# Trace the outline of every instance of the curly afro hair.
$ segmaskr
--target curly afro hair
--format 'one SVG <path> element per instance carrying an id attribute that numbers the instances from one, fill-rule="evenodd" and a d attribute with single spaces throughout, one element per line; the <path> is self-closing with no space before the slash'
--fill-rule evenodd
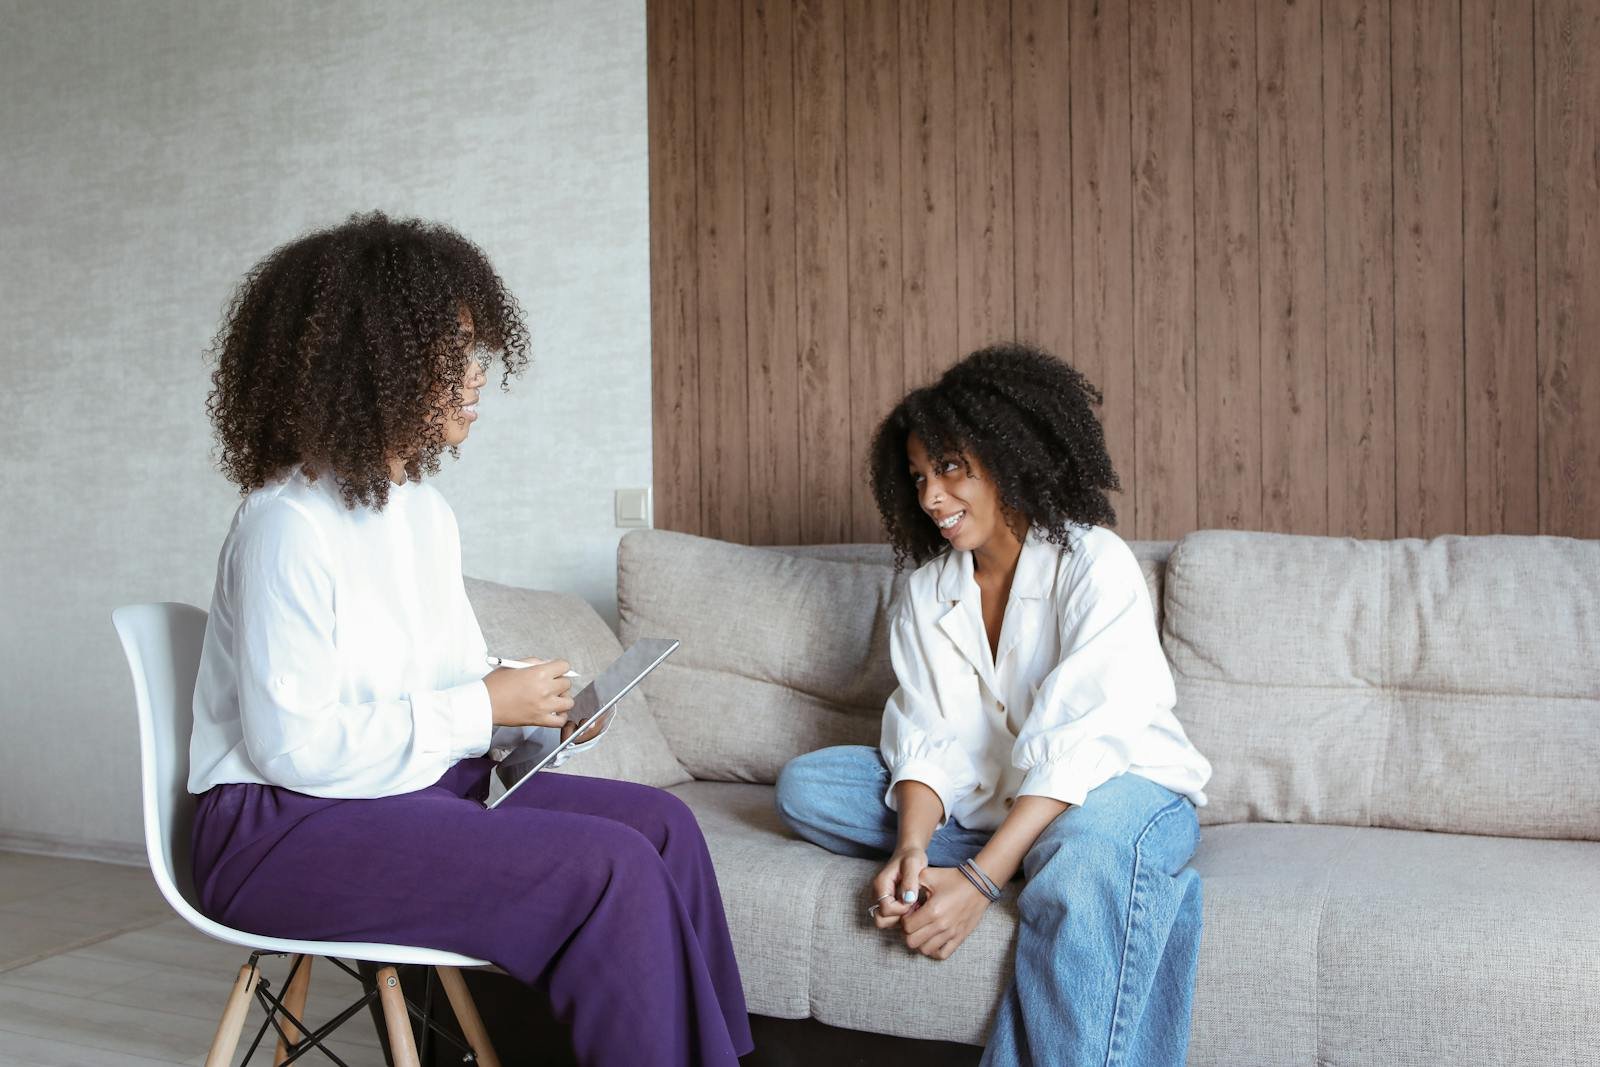
<path id="1" fill-rule="evenodd" d="M 520 309 L 480 249 L 448 227 L 374 213 L 355 215 L 341 226 L 314 232 L 275 250 L 249 272 L 234 294 L 210 351 L 216 362 L 207 408 L 221 449 L 220 468 L 244 495 L 295 465 L 335 479 L 347 505 L 386 506 L 392 457 L 401 459 L 410 478 L 438 472 L 446 419 L 457 405 L 474 347 L 496 353 L 503 367 L 502 388 L 527 365 L 529 340 Z M 472 336 L 462 329 L 461 311 L 471 316 Z"/>
<path id="2" fill-rule="evenodd" d="M 912 391 L 877 427 L 870 451 L 870 483 L 898 566 L 924 563 L 949 547 L 920 506 L 918 493 L 907 470 L 907 440 L 915 433 L 935 462 L 957 461 L 971 474 L 973 457 L 994 481 L 1008 524 L 1020 536 L 1031 527 L 1053 544 L 1066 544 L 1070 525 L 1115 525 L 1115 513 L 1107 494 L 1121 488 L 1106 448 L 1103 429 L 1093 410 L 1102 395 L 1081 373 L 1037 347 L 1013 341 L 979 349 L 951 368 L 934 384 Z"/>

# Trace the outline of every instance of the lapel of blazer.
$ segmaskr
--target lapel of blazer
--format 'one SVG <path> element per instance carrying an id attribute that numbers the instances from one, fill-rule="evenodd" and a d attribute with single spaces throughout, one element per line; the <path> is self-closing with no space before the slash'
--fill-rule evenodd
<path id="1" fill-rule="evenodd" d="M 1041 616 L 1055 578 L 1059 552 L 1057 547 L 1030 532 L 1025 538 L 1012 584 L 1010 599 L 995 661 L 997 669 L 1023 640 L 1047 622 Z"/>
<path id="2" fill-rule="evenodd" d="M 943 611 L 936 624 L 952 641 L 965 659 L 992 693 L 996 691 L 994 674 L 981 615 L 981 595 L 972 576 L 971 553 L 950 551 L 943 562 L 937 592 Z"/>

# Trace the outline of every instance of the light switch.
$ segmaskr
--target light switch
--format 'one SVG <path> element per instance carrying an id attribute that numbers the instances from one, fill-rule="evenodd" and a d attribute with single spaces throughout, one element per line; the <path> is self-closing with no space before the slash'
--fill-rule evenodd
<path id="1" fill-rule="evenodd" d="M 646 527 L 650 525 L 650 488 L 629 488 L 615 490 L 615 519 L 617 527 Z"/>

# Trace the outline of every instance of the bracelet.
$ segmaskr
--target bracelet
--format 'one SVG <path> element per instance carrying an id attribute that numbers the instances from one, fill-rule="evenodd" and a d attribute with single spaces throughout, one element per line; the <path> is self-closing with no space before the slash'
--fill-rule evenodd
<path id="1" fill-rule="evenodd" d="M 1001 896 L 1001 890 L 978 866 L 974 860 L 969 858 L 961 863 L 957 868 L 978 891 L 992 903 L 998 901 Z"/>
<path id="2" fill-rule="evenodd" d="M 976 863 L 975 857 L 967 861 L 972 871 L 980 877 L 996 898 L 1001 895 L 1002 891 L 1001 887 L 988 876 Z"/>

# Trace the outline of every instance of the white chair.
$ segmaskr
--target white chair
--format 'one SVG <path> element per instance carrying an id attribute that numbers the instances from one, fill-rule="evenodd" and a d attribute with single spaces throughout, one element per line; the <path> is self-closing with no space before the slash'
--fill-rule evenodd
<path id="1" fill-rule="evenodd" d="M 205 1067 L 230 1065 L 253 994 L 268 1014 L 245 1056 L 247 1062 L 270 1026 L 279 1033 L 275 1064 L 287 1064 L 315 1047 L 332 1057 L 320 1041 L 376 998 L 380 1000 L 392 1056 L 397 1067 L 419 1067 L 418 1054 L 409 1016 L 415 1013 L 426 1027 L 457 1043 L 403 997 L 395 964 L 434 967 L 470 1049 L 462 1047 L 467 1059 L 492 1067 L 500 1065 L 458 968 L 491 966 L 488 962 L 440 950 L 391 944 L 309 941 L 255 935 L 217 923 L 200 913 L 193 884 L 190 836 L 195 799 L 187 790 L 189 741 L 192 725 L 192 702 L 207 616 L 197 607 L 175 603 L 127 605 L 113 611 L 113 619 L 132 673 L 139 720 L 143 813 L 147 853 L 156 883 L 165 900 L 190 925 L 209 936 L 251 950 L 229 996 Z M 310 1031 L 301 1020 L 313 957 L 323 956 L 363 983 L 364 996 L 323 1026 Z M 274 996 L 261 978 L 257 961 L 265 954 L 294 957 L 282 996 Z M 340 957 L 378 965 L 375 984 L 342 962 Z"/>

